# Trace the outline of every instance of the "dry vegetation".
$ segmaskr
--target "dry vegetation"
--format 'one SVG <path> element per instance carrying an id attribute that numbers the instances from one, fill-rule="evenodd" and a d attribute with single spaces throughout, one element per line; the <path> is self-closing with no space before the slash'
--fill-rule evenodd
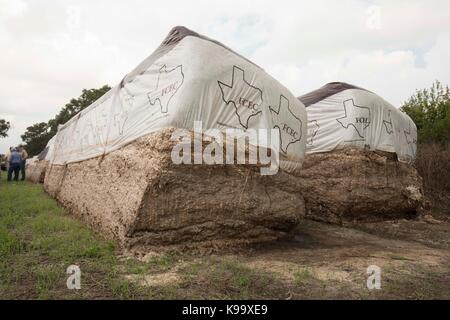
<path id="1" fill-rule="evenodd" d="M 444 145 L 440 143 L 432 142 L 433 143 L 419 144 L 418 147 L 417 157 L 415 165 L 419 173 L 423 179 L 425 194 L 428 199 L 428 209 L 432 209 L 434 216 L 435 216 L 442 220 L 449 221 L 450 219 L 450 143 Z"/>
<path id="2" fill-rule="evenodd" d="M 418 150 L 416 162 L 416 167 L 423 179 L 424 186 L 426 191 L 429 195 L 439 194 L 440 195 L 448 195 L 450 191 L 450 142 L 446 146 L 435 142 L 434 143 L 420 144 L 418 146 Z"/>

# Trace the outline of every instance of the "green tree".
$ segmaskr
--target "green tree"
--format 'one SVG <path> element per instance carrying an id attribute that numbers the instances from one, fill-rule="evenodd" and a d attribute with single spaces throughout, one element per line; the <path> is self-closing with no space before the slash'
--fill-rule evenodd
<path id="1" fill-rule="evenodd" d="M 51 119 L 46 123 L 45 122 L 37 123 L 27 128 L 26 132 L 21 136 L 26 145 L 25 147 L 30 155 L 31 156 L 37 155 L 44 149 L 48 142 L 57 132 L 58 126 L 64 124 L 74 116 L 97 100 L 111 89 L 107 84 L 98 89 L 83 89 L 80 97 L 71 99 L 59 112 L 55 117 Z"/>
<path id="2" fill-rule="evenodd" d="M 7 133 L 10 128 L 10 123 L 7 121 L 3 119 L 0 119 L 0 138 L 2 137 L 6 137 L 8 136 Z"/>
<path id="3" fill-rule="evenodd" d="M 32 156 L 39 154 L 45 147 L 47 143 L 51 137 L 51 134 L 47 123 L 41 122 L 42 123 L 37 123 L 27 128 L 25 133 L 21 136 L 22 140 L 26 143 L 25 147 L 31 157 Z"/>
<path id="4" fill-rule="evenodd" d="M 108 85 L 104 85 L 104 86 L 98 89 L 83 89 L 80 97 L 72 99 L 61 110 L 55 117 L 55 118 L 50 120 L 48 124 L 53 135 L 57 132 L 58 125 L 66 123 L 69 120 L 75 115 L 90 105 L 97 100 L 107 92 L 111 89 Z"/>
<path id="5" fill-rule="evenodd" d="M 450 91 L 448 86 L 444 86 L 437 80 L 430 89 L 425 89 L 419 90 L 405 102 L 400 109 L 408 114 L 416 124 L 418 131 L 418 139 L 421 143 L 434 141 L 439 142 L 444 144 L 450 141 Z"/>

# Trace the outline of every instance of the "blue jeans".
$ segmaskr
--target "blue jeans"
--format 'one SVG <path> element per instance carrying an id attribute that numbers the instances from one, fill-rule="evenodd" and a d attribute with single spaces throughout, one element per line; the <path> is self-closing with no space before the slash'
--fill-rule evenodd
<path id="1" fill-rule="evenodd" d="M 18 181 L 19 174 L 21 166 L 21 164 L 19 163 L 11 163 L 9 167 L 7 180 L 10 181 L 12 180 L 12 175 L 14 171 L 14 181 Z"/>

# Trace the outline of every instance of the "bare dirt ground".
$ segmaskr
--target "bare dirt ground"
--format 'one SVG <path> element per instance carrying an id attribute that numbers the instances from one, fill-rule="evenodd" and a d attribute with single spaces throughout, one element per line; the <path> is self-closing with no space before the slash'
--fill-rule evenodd
<path id="1" fill-rule="evenodd" d="M 229 253 L 196 256 L 185 254 L 174 254 L 175 259 L 173 264 L 163 272 L 155 274 L 148 274 L 140 278 L 140 285 L 155 287 L 172 287 L 172 298 L 255 298 L 294 299 L 450 299 L 450 222 L 444 208 L 437 215 L 411 220 L 402 220 L 339 226 L 304 220 L 300 224 L 293 239 L 263 244 Z M 367 267 L 375 265 L 381 268 L 381 290 L 371 290 L 367 289 Z"/>
<path id="2" fill-rule="evenodd" d="M 436 298 L 450 299 L 450 293 L 450 227 L 449 223 L 432 224 L 422 221 L 404 221 L 364 224 L 351 227 L 340 227 L 305 221 L 298 229 L 294 243 L 279 243 L 241 258 L 244 263 L 254 268 L 272 271 L 287 283 L 294 284 L 290 292 L 293 299 L 298 298 Z M 371 291 L 367 289 L 367 269 L 371 264 L 381 267 L 381 290 Z M 298 286 L 298 268 L 305 281 Z"/>

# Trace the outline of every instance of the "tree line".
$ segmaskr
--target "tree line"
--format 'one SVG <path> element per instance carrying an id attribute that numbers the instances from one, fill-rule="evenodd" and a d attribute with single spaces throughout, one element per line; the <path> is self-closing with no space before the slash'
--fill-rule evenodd
<path id="1" fill-rule="evenodd" d="M 450 93 L 448 85 L 444 87 L 439 81 L 435 81 L 431 88 L 419 90 L 406 101 L 401 108 L 401 110 L 408 114 L 415 123 L 418 130 L 418 143 L 424 143 L 437 142 L 445 146 L 450 140 Z"/>
<path id="2" fill-rule="evenodd" d="M 7 134 L 7 133 L 10 128 L 10 122 L 7 121 L 3 119 L 0 119 L 0 138 L 9 136 Z"/>

